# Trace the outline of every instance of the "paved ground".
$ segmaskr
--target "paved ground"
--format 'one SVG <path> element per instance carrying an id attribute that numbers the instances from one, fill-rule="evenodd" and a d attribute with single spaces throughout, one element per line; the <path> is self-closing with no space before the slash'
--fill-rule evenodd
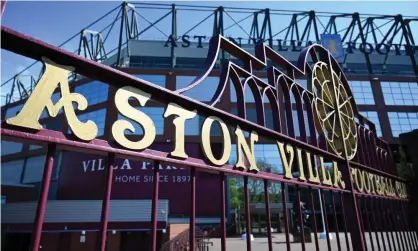
<path id="1" fill-rule="evenodd" d="M 227 251 L 246 251 L 246 241 L 239 238 L 227 238 Z M 273 250 L 282 251 L 286 251 L 286 243 L 285 234 L 273 234 Z M 268 250 L 268 239 L 265 237 L 259 237 L 254 239 L 252 243 L 252 250 L 255 251 Z M 371 244 L 373 240 L 375 250 L 379 250 L 376 245 L 378 245 L 376 239 L 374 231 L 372 235 L 372 241 L 371 241 L 368 233 L 366 233 L 366 240 L 368 248 L 367 250 L 372 251 Z M 220 239 L 210 239 L 213 243 L 213 247 L 209 248 L 209 251 L 221 251 L 221 243 Z M 380 246 L 380 250 L 385 250 L 389 250 L 386 237 L 386 233 L 384 233 L 384 239 L 385 243 L 383 246 L 382 239 L 380 233 L 378 233 L 378 238 Z M 331 233 L 333 238 L 330 242 L 331 246 L 331 250 L 335 251 L 339 250 L 338 247 L 337 237 L 335 233 Z M 344 251 L 348 250 L 346 246 L 346 241 L 344 233 L 338 235 L 340 238 L 341 250 Z M 305 243 L 306 251 L 314 251 L 316 250 L 314 237 L 312 237 L 312 243 Z M 325 240 L 319 239 L 319 251 L 327 251 L 327 241 Z M 301 243 L 291 243 L 291 251 L 297 251 L 302 250 Z M 350 245 L 350 250 L 353 251 L 351 245 L 350 236 L 348 236 L 349 241 Z M 406 249 L 409 250 L 418 250 L 418 247 Z M 395 251 L 402 250 L 402 248 L 398 248 L 394 249 L 391 249 Z M 293 242 L 293 238 L 294 237 L 290 236 L 290 241 Z M 396 244 L 396 237 L 394 234 L 395 242 Z M 390 239 L 390 240 L 392 244 L 392 240 Z"/>

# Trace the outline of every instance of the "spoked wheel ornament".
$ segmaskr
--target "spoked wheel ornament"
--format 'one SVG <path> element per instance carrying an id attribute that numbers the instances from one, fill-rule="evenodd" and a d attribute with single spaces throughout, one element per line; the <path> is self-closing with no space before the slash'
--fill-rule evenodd
<path id="1" fill-rule="evenodd" d="M 357 136 L 356 123 L 354 119 L 354 112 L 351 104 L 353 101 L 353 97 L 348 95 L 346 90 L 341 80 L 341 76 L 338 76 L 325 62 L 316 62 L 313 68 L 312 75 L 312 85 L 314 98 L 313 102 L 314 114 L 316 126 L 319 133 L 323 135 L 327 141 L 329 146 L 334 152 L 340 156 L 344 154 L 344 147 L 346 148 L 347 156 L 349 160 L 353 159 L 356 153 L 357 147 Z"/>

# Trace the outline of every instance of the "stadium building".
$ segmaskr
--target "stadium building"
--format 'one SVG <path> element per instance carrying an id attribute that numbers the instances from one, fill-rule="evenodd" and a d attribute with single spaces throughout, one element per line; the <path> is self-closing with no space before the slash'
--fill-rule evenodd
<path id="1" fill-rule="evenodd" d="M 221 34 L 254 55 L 254 43 L 262 41 L 296 65 L 301 49 L 313 43 L 321 43 L 333 53 L 344 70 L 361 114 L 375 125 L 374 132 L 390 144 L 396 161 L 400 162 L 403 152 L 400 148 L 399 134 L 418 128 L 418 51 L 411 28 L 418 19 L 399 16 L 364 16 L 358 13 L 338 14 L 307 12 L 286 12 L 270 9 L 248 9 L 136 3 L 123 3 L 105 16 L 110 22 L 101 21 L 80 31 L 78 54 L 118 69 L 170 90 L 178 90 L 187 86 L 200 74 L 207 56 L 210 36 Z M 103 194 L 105 157 L 85 152 L 58 151 L 51 180 L 41 243 L 42 250 L 93 250 L 98 232 Z M 46 146 L 23 144 L 2 140 L 1 190 L 2 202 L 2 250 L 23 250 L 29 244 L 46 154 Z M 118 159 L 115 168 L 109 216 L 108 250 L 129 250 L 133 247 L 147 249 L 140 244 L 149 242 L 153 172 L 150 163 L 127 159 Z M 185 195 L 190 193 L 190 169 L 161 164 L 160 189 L 158 208 L 158 238 L 159 246 L 187 231 L 191 206 Z M 111 124 L 123 115 L 117 112 L 113 99 L 116 89 L 104 83 L 79 76 L 70 75 L 70 90 L 86 97 L 89 105 L 88 109 L 76 114 L 81 121 L 93 120 L 99 127 L 99 138 L 111 140 Z M 221 192 L 217 175 L 198 173 L 196 192 L 196 224 L 202 227 L 209 226 L 215 231 L 220 222 L 220 203 L 216 196 Z M 136 99 L 131 101 L 131 105 L 138 108 L 152 118 L 157 130 L 157 138 L 151 149 L 171 151 L 174 132 L 171 120 L 163 119 L 165 105 L 151 99 L 143 108 Z M 2 103 L 2 121 L 17 114 L 38 78 L 18 75 L 2 86 L 11 90 Z M 203 84 L 183 94 L 202 102 L 209 102 L 214 95 L 219 82 L 220 66 L 223 59 L 232 61 L 239 65 L 243 63 L 225 54 L 220 56 L 219 62 Z M 270 139 L 260 139 L 255 148 L 256 156 L 270 172 L 283 173 L 282 163 L 276 145 Z M 200 129 L 205 117 L 199 116 L 186 122 L 186 150 L 191 157 L 203 158 L 200 146 Z M 71 134 L 62 112 L 52 120 L 45 110 L 40 121 L 44 128 Z M 235 89 L 230 85 L 216 106 L 233 114 L 237 114 Z M 248 88 L 245 97 L 247 108 L 247 120 L 256 121 L 254 97 Z M 177 27 L 178 20 L 187 17 L 187 12 L 201 17 L 190 22 L 188 27 Z M 134 121 L 135 132 L 126 132 L 132 140 L 141 140 L 142 128 Z M 233 229 L 236 211 L 232 202 L 228 200 L 229 215 L 228 223 Z M 212 130 L 212 144 L 221 144 L 220 130 Z M 145 35 L 151 30 L 165 34 L 164 38 L 156 39 Z M 298 126 L 298 116 L 293 113 L 296 137 L 305 129 Z M 309 90 L 310 84 L 307 79 L 297 79 L 298 83 Z M 267 82 L 267 70 L 260 70 L 256 74 Z M 52 101 L 57 102 L 61 95 L 57 89 Z M 262 215 L 254 215 L 254 220 L 263 222 Z M 138 26 L 145 23 L 150 25 L 141 31 Z M 272 120 L 266 120 L 266 126 L 272 128 Z M 258 212 L 256 201 L 251 212 Z M 153 15 L 152 22 L 147 19 L 146 14 Z M 290 190 L 287 195 L 292 202 L 292 195 Z M 280 204 L 276 212 L 281 217 Z M 294 110 L 296 105 L 292 96 Z"/>

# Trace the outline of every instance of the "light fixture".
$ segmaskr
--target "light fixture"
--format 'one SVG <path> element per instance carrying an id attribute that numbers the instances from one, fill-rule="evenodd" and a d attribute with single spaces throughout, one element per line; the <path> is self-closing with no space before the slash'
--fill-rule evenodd
<path id="1" fill-rule="evenodd" d="M 112 233 L 114 236 L 116 234 L 116 230 L 113 230 Z"/>
<path id="2" fill-rule="evenodd" d="M 162 233 L 166 233 L 166 229 L 162 229 Z"/>
<path id="3" fill-rule="evenodd" d="M 379 78 L 378 77 L 374 77 L 373 80 L 379 80 Z"/>
<path id="4" fill-rule="evenodd" d="M 81 234 L 84 235 L 86 234 L 86 231 L 82 231 Z"/>

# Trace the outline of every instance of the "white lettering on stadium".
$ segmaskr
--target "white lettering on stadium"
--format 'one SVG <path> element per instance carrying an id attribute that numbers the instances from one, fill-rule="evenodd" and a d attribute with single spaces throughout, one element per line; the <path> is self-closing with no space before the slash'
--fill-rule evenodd
<path id="1" fill-rule="evenodd" d="M 116 175 L 115 178 L 115 182 L 122 183 L 140 183 L 142 182 L 147 183 L 153 183 L 153 178 L 155 177 L 148 175 L 143 176 L 137 175 Z M 185 183 L 190 182 L 190 176 L 178 176 L 174 175 L 174 176 L 165 175 L 161 175 L 159 178 L 159 182 L 162 183 Z"/>
<path id="2" fill-rule="evenodd" d="M 88 160 L 82 161 L 82 167 L 84 172 L 90 172 L 101 171 L 105 170 L 105 161 L 102 159 L 91 159 L 93 160 Z M 133 169 L 131 165 L 131 163 L 129 159 L 124 159 L 123 163 L 119 168 L 119 165 L 114 166 L 114 170 L 131 170 Z M 142 165 L 139 165 L 141 170 L 152 170 L 154 169 L 152 163 L 146 162 L 142 162 Z M 177 170 L 186 169 L 184 168 L 178 168 L 173 166 L 165 165 L 161 165 L 160 163 L 159 168 L 161 170 Z"/>

